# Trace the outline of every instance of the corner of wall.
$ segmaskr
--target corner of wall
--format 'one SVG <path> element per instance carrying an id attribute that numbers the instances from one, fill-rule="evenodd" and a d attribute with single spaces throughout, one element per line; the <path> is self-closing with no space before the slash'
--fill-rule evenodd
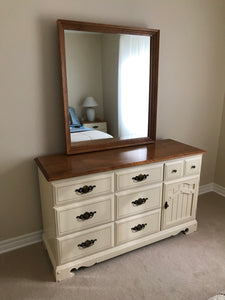
<path id="1" fill-rule="evenodd" d="M 219 185 L 223 187 L 225 187 L 225 94 L 224 97 L 224 101 L 222 117 L 220 131 L 218 146 L 217 155 L 215 172 L 214 177 L 214 182 Z"/>

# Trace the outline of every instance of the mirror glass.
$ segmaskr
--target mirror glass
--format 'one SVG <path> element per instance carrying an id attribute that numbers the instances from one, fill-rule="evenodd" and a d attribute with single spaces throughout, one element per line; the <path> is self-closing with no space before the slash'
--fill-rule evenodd
<path id="1" fill-rule="evenodd" d="M 116 138 L 129 139 L 147 137 L 148 133 L 149 88 L 150 54 L 150 37 L 138 35 L 85 32 L 70 30 L 65 30 L 65 46 L 66 68 L 68 95 L 68 101 L 70 116 L 70 137 L 71 143 L 92 140 Z"/>
<path id="2" fill-rule="evenodd" d="M 62 83 L 66 144 L 67 154 L 72 154 L 146 144 L 154 142 L 156 135 L 156 122 L 158 75 L 159 37 L 159 30 L 102 24 L 63 20 L 57 20 L 58 28 Z"/>

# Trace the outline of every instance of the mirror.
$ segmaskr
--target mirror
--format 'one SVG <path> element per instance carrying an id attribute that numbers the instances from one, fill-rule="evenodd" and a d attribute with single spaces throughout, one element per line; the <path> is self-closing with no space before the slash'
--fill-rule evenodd
<path id="1" fill-rule="evenodd" d="M 156 133 L 157 88 L 158 74 L 159 30 L 126 27 L 62 20 L 58 20 L 58 28 L 62 78 L 62 84 L 67 154 L 83 153 L 121 147 L 145 144 L 154 142 Z"/>

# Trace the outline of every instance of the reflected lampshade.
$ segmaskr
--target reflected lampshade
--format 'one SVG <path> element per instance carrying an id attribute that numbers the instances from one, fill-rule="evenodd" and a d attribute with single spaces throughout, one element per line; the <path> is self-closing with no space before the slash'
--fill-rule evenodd
<path id="1" fill-rule="evenodd" d="M 94 107 L 98 106 L 98 105 L 95 99 L 93 98 L 95 97 L 88 96 L 90 97 L 86 97 L 83 104 L 83 107 Z"/>
<path id="2" fill-rule="evenodd" d="M 87 120 L 91 122 L 95 120 L 95 111 L 94 107 L 98 106 L 98 105 L 95 99 L 93 98 L 95 97 L 88 96 L 90 97 L 86 97 L 83 104 L 84 105 L 82 106 L 87 108 L 86 112 L 87 114 Z"/>

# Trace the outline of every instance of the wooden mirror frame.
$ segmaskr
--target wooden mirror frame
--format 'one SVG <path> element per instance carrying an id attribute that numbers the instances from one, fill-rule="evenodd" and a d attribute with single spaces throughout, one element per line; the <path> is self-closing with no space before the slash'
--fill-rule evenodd
<path id="1" fill-rule="evenodd" d="M 156 138 L 156 129 L 157 107 L 158 79 L 159 44 L 159 39 L 160 31 L 155 29 L 140 28 L 93 23 L 65 20 L 57 20 L 59 46 L 61 70 L 62 91 L 64 114 L 64 121 L 66 141 L 66 154 L 73 154 L 97 151 L 109 149 L 125 147 L 153 143 Z M 72 145 L 70 137 L 69 117 L 68 100 L 67 77 L 66 68 L 65 45 L 65 41 L 64 30 L 71 30 L 93 32 L 140 35 L 146 36 L 150 36 L 151 45 L 150 50 L 150 75 L 149 82 L 150 86 L 149 91 L 149 103 L 148 126 L 148 137 L 129 139 L 117 138 L 97 140 L 81 142 L 76 142 L 78 145 Z"/>

